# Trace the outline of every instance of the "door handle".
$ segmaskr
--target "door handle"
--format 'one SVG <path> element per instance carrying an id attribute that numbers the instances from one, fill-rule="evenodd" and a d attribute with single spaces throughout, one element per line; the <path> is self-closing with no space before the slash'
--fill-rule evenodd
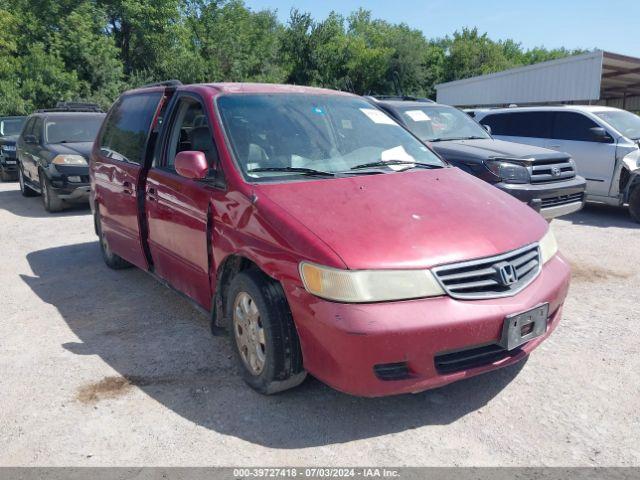
<path id="1" fill-rule="evenodd" d="M 132 195 L 133 194 L 132 185 L 130 182 L 126 181 L 124 182 L 123 183 L 123 193 L 128 195 Z"/>
<path id="2" fill-rule="evenodd" d="M 147 199 L 150 201 L 157 201 L 157 197 L 156 196 L 157 192 L 155 188 L 151 187 L 149 187 L 147 191 Z"/>

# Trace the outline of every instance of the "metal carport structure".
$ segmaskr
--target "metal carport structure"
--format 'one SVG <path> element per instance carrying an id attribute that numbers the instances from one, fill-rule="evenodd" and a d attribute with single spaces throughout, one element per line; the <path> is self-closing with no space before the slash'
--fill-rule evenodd
<path id="1" fill-rule="evenodd" d="M 640 110 L 640 58 L 598 50 L 591 52 L 504 71 L 436 85 L 438 102 L 458 106 L 500 106 L 514 104 L 524 105 L 529 104 L 574 103 L 605 104 L 631 110 Z"/>

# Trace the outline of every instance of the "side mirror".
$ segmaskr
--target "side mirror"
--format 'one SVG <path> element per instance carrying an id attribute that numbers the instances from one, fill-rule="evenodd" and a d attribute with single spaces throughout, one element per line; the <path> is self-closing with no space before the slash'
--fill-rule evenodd
<path id="1" fill-rule="evenodd" d="M 30 134 L 24 136 L 24 142 L 27 144 L 36 144 L 37 142 L 35 135 Z"/>
<path id="2" fill-rule="evenodd" d="M 607 143 L 611 141 L 611 137 L 603 127 L 593 127 L 589 129 L 592 137 L 594 140 L 598 142 Z"/>
<path id="3" fill-rule="evenodd" d="M 203 179 L 207 177 L 209 172 L 209 166 L 204 153 L 199 151 L 182 151 L 177 154 L 175 158 L 175 167 L 178 174 L 186 178 L 197 180 Z"/>
<path id="4" fill-rule="evenodd" d="M 490 126 L 485 124 L 482 125 L 485 130 L 491 135 L 492 134 L 492 130 Z"/>

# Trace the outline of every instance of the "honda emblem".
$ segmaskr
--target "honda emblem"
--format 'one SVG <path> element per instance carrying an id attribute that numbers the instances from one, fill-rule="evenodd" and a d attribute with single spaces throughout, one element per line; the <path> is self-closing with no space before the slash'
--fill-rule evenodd
<path id="1" fill-rule="evenodd" d="M 518 281 L 518 274 L 516 269 L 511 263 L 507 262 L 502 262 L 493 266 L 497 274 L 499 283 L 503 286 L 507 287 L 512 285 Z"/>

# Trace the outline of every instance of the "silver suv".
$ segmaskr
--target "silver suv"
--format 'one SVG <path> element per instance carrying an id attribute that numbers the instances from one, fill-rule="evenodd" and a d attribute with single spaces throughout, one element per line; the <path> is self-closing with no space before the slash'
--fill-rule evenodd
<path id="1" fill-rule="evenodd" d="M 618 206 L 629 204 L 630 213 L 636 221 L 640 222 L 640 117 L 628 111 L 602 106 L 566 106 L 516 107 L 496 109 L 479 109 L 467 111 L 478 122 L 489 127 L 495 137 L 503 140 L 549 148 L 570 154 L 576 163 L 578 173 L 587 180 L 587 200 Z"/>

